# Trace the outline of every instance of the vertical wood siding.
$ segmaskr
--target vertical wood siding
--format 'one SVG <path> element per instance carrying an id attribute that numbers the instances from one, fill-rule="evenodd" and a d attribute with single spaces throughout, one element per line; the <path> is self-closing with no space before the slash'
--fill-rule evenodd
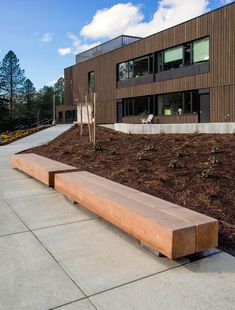
<path id="1" fill-rule="evenodd" d="M 65 77 L 66 81 L 65 94 L 65 104 L 70 105 L 75 103 L 75 97 L 80 101 L 84 101 L 84 97 L 88 92 L 88 71 L 95 71 L 95 90 L 97 94 L 97 103 L 98 107 L 97 114 L 98 122 L 108 123 L 112 122 L 116 122 L 116 103 L 117 99 L 154 94 L 197 89 L 202 88 L 210 88 L 211 112 L 211 122 L 223 121 L 225 115 L 230 114 L 230 121 L 235 121 L 234 107 L 235 103 L 235 3 L 232 4 L 166 30 L 121 48 L 65 69 Z M 124 88 L 116 88 L 116 65 L 126 60 L 165 49 L 179 44 L 210 35 L 210 72 L 203 74 L 135 86 Z M 68 83 L 72 78 L 73 84 Z"/>

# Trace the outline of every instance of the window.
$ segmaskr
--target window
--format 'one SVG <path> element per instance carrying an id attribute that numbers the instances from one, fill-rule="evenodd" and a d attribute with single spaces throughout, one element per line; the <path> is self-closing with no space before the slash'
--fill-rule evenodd
<path id="1" fill-rule="evenodd" d="M 209 61 L 209 36 L 192 42 L 185 43 L 185 44 L 161 51 L 156 54 L 156 72 L 159 72 L 168 70 L 198 63 L 203 62 Z"/>
<path id="2" fill-rule="evenodd" d="M 95 88 L 95 73 L 96 72 L 92 71 L 88 73 L 88 89 L 89 93 L 93 92 Z"/>
<path id="3" fill-rule="evenodd" d="M 133 77 L 139 77 L 148 74 L 149 68 L 149 57 L 143 57 L 134 60 L 133 71 Z"/>
<path id="4" fill-rule="evenodd" d="M 173 47 L 175 48 L 168 49 L 164 51 L 164 70 L 168 70 L 172 68 L 178 68 L 183 65 L 183 47 L 181 46 L 177 46 L 179 47 Z"/>
<path id="5" fill-rule="evenodd" d="M 141 96 L 143 97 L 139 97 L 124 99 L 124 116 L 139 116 L 143 114 L 147 115 L 151 113 L 152 113 L 153 105 L 153 103 L 152 96 Z"/>
<path id="6" fill-rule="evenodd" d="M 76 111 L 74 110 L 68 110 L 70 111 L 65 111 L 65 121 L 72 121 L 76 120 Z"/>
<path id="7" fill-rule="evenodd" d="M 61 111 L 59 111 L 59 113 L 58 117 L 59 121 L 62 121 L 63 119 L 63 112 Z"/>
<path id="8" fill-rule="evenodd" d="M 120 80 L 124 80 L 128 79 L 128 62 L 125 62 L 118 65 L 118 79 Z"/>
<path id="9" fill-rule="evenodd" d="M 198 91 L 189 91 L 185 92 L 171 93 L 162 95 L 158 95 L 157 100 L 158 108 L 157 106 L 158 115 L 180 115 L 187 114 L 198 113 L 198 102 L 199 98 Z"/>
<path id="10" fill-rule="evenodd" d="M 153 55 L 148 55 L 150 56 L 146 56 L 132 60 L 128 61 L 118 64 L 117 69 L 117 75 L 118 81 L 127 80 L 127 79 L 136 78 L 149 74 L 153 73 Z"/>
<path id="11" fill-rule="evenodd" d="M 207 37 L 193 42 L 193 63 L 195 63 L 207 61 L 209 60 L 209 38 Z"/>

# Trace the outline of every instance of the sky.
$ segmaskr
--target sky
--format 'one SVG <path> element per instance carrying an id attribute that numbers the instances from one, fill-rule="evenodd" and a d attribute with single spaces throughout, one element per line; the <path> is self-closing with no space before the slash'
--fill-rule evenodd
<path id="1" fill-rule="evenodd" d="M 34 84 L 38 90 L 45 85 L 53 85 L 59 77 L 63 75 L 65 68 L 74 64 L 76 54 L 119 35 L 124 34 L 144 37 L 152 34 L 222 6 L 233 1 L 227 0 L 142 0 L 136 1 L 89 0 L 0 0 L 0 62 L 9 50 L 13 50 L 19 60 L 21 68 L 25 70 L 25 74 Z"/>

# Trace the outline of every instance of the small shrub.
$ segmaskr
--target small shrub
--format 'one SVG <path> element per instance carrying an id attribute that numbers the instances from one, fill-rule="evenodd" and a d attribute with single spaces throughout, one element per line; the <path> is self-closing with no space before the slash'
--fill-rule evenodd
<path id="1" fill-rule="evenodd" d="M 180 150 L 176 152 L 176 156 L 179 157 L 185 157 L 187 154 L 182 150 Z"/>
<path id="2" fill-rule="evenodd" d="M 222 152 L 216 147 L 214 147 L 211 152 L 213 154 L 218 154 Z"/>
<path id="3" fill-rule="evenodd" d="M 114 149 L 113 150 L 112 149 L 110 153 L 112 154 L 110 155 L 117 155 L 119 153 Z"/>
<path id="4" fill-rule="evenodd" d="M 182 146 L 182 148 L 187 148 L 191 146 L 189 142 L 185 142 Z"/>
<path id="5" fill-rule="evenodd" d="M 94 150 L 97 151 L 101 151 L 102 149 L 101 145 L 100 144 L 96 144 L 94 147 Z"/>
<path id="6" fill-rule="evenodd" d="M 215 166 L 215 165 L 219 165 L 220 163 L 220 161 L 213 156 L 212 156 L 208 158 L 209 163 Z"/>
<path id="7" fill-rule="evenodd" d="M 201 172 L 201 176 L 205 178 L 211 178 L 213 176 L 213 172 L 212 169 L 206 169 L 208 170 L 204 170 Z"/>
<path id="8" fill-rule="evenodd" d="M 144 148 L 145 151 L 149 151 L 154 150 L 154 146 L 152 145 L 145 145 Z"/>
<path id="9" fill-rule="evenodd" d="M 177 160 L 175 159 L 171 161 L 168 165 L 168 167 L 175 169 L 183 168 L 183 165 Z"/>
<path id="10" fill-rule="evenodd" d="M 138 152 L 136 156 L 136 159 L 139 160 L 143 160 L 144 158 L 144 153 L 142 152 Z"/>

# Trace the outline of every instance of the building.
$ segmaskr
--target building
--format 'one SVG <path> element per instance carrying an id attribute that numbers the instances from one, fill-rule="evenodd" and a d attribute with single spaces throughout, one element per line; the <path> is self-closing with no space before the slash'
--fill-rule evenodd
<path id="1" fill-rule="evenodd" d="M 143 115 L 154 114 L 154 123 L 161 123 L 234 122 L 235 118 L 235 2 L 145 38 L 121 36 L 76 56 L 76 64 L 65 69 L 65 105 L 57 107 L 57 119 L 61 122 L 73 121 L 76 117 L 76 105 L 84 101 L 84 97 L 95 91 L 97 95 L 97 123 L 113 123 L 117 122 L 132 123 L 139 123 Z"/>

